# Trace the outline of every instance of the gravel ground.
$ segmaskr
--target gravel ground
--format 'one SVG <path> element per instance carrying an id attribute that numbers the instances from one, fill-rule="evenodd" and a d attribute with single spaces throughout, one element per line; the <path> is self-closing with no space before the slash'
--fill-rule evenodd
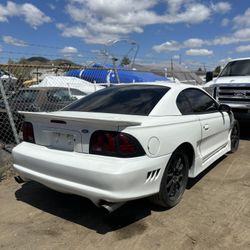
<path id="1" fill-rule="evenodd" d="M 162 210 L 149 203 L 146 199 L 130 202 L 125 205 L 111 215 L 107 215 L 101 210 L 97 208 L 88 200 L 77 196 L 61 194 L 51 190 L 37 183 L 32 182 L 20 185 L 14 182 L 12 178 L 6 178 L 0 182 L 0 249 L 151 249 L 250 249 L 250 133 L 245 128 L 238 152 L 234 154 L 225 156 L 218 161 L 201 176 L 189 182 L 188 187 L 180 204 L 171 210 Z"/>
<path id="2" fill-rule="evenodd" d="M 14 172 L 12 168 L 12 157 L 10 153 L 3 149 L 3 145 L 0 144 L 0 183 L 3 179 L 10 178 L 12 175 L 13 177 Z"/>

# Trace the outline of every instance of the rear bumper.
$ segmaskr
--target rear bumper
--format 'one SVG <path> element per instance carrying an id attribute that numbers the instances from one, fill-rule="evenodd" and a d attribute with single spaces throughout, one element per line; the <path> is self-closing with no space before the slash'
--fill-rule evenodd
<path id="1" fill-rule="evenodd" d="M 68 152 L 50 149 L 46 147 L 24 142 L 13 148 L 14 166 L 15 170 L 25 179 L 33 180 L 43 184 L 51 188 L 62 192 L 75 194 L 86 197 L 93 201 L 97 206 L 101 200 L 112 202 L 122 202 L 151 195 L 158 192 L 163 172 L 168 161 L 171 155 L 154 158 L 150 158 L 147 156 L 125 159 L 110 157 L 99 156 L 73 152 Z M 159 170 L 158 173 L 153 179 L 153 173 L 150 180 L 148 177 L 150 171 Z"/>

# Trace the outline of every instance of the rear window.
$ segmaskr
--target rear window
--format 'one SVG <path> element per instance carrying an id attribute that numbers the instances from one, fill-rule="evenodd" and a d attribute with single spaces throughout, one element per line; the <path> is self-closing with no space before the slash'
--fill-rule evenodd
<path id="1" fill-rule="evenodd" d="M 106 113 L 124 114 L 135 115 L 140 115 L 147 116 L 159 101 L 167 92 L 170 88 L 162 86 L 146 85 L 127 85 L 125 86 L 115 86 L 104 89 L 96 92 L 79 100 L 68 106 L 63 110 L 70 111 L 97 112 Z"/>

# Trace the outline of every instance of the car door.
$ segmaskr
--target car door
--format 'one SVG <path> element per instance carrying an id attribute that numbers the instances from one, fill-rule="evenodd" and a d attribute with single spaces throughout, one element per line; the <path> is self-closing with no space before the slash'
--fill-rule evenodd
<path id="1" fill-rule="evenodd" d="M 196 114 L 200 121 L 201 126 L 202 136 L 199 146 L 200 152 L 202 157 L 202 161 L 204 162 L 214 155 L 227 146 L 228 140 L 228 135 L 230 127 L 230 121 L 229 114 L 225 112 L 220 112 L 218 108 L 219 104 L 215 100 L 202 90 L 194 88 L 190 88 L 185 90 L 185 95 L 190 103 L 194 114 Z"/>

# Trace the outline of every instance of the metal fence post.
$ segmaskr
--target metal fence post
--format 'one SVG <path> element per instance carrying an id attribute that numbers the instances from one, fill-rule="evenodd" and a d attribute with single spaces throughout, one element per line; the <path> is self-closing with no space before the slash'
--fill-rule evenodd
<path id="1" fill-rule="evenodd" d="M 117 83 L 120 84 L 120 81 L 118 72 L 116 66 L 116 62 L 118 59 L 113 57 L 112 60 L 113 65 L 114 67 L 114 71 L 117 79 Z"/>
<path id="2" fill-rule="evenodd" d="M 4 87 L 2 83 L 2 79 L 0 79 L 0 91 L 2 95 L 3 100 L 5 105 L 6 110 L 10 123 L 12 130 L 15 140 L 15 141 L 18 145 L 20 142 L 17 132 L 13 117 L 12 112 L 11 112 L 7 98 Z"/>

